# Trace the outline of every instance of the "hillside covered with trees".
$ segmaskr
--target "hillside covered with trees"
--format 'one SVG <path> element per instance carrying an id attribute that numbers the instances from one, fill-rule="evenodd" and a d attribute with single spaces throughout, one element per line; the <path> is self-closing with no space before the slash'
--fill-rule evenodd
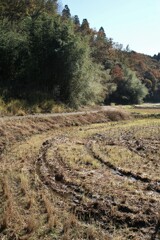
<path id="1" fill-rule="evenodd" d="M 61 13 L 58 12 L 58 4 L 57 0 L 16 0 L 12 1 L 6 0 L 0 0 L 0 91 L 1 101 L 8 102 L 14 99 L 25 102 L 27 105 L 39 104 L 44 100 L 49 101 L 60 102 L 72 107 L 77 107 L 88 104 L 97 104 L 101 103 L 109 104 L 113 102 L 119 104 L 133 104 L 145 101 L 157 102 L 160 101 L 160 69 L 159 54 L 152 57 L 129 50 L 129 47 L 123 48 L 121 44 L 115 43 L 112 39 L 107 37 L 102 26 L 98 31 L 91 28 L 87 19 L 83 19 L 82 23 L 80 23 L 78 15 L 72 16 L 69 7 L 66 5 Z"/>

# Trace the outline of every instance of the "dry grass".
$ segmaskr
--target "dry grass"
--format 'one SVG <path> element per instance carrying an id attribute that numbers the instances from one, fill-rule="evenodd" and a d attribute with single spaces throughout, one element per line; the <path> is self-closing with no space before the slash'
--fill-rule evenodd
<path id="1" fill-rule="evenodd" d="M 45 100 L 31 105 L 26 102 L 28 101 L 15 99 L 8 101 L 10 102 L 5 102 L 1 97 L 0 99 L 0 116 L 12 116 L 16 115 L 17 116 L 24 116 L 28 114 L 45 113 L 56 113 L 69 112 L 73 109 L 71 109 L 65 105 L 60 103 L 58 104 L 56 103 L 52 100 Z"/>
<path id="2" fill-rule="evenodd" d="M 141 104 L 143 105 L 131 106 L 124 106 L 123 109 L 127 110 L 129 112 L 134 116 L 137 118 L 158 118 L 159 120 L 160 116 L 160 105 L 158 104 Z"/>
<path id="3" fill-rule="evenodd" d="M 2 121 L 0 127 L 2 134 L 1 145 L 4 141 L 5 148 L 1 148 L 0 177 L 0 229 L 0 239 L 17 239 L 70 240 L 92 239 L 99 240 L 116 240 L 141 239 L 150 240 L 155 234 L 158 239 L 158 232 L 157 228 L 160 199 L 158 184 L 159 178 L 159 140 L 160 123 L 158 119 L 131 120 L 115 122 L 110 120 L 126 119 L 128 115 L 119 113 L 117 118 L 114 114 L 100 112 L 94 115 L 75 116 L 62 118 L 34 119 L 28 119 L 12 121 L 10 120 Z M 132 173 L 140 177 L 139 179 L 133 178 Z M 149 182 L 142 181 L 145 175 Z M 137 147 L 143 147 L 142 149 L 134 151 Z M 135 145 L 138 140 L 140 145 Z"/>

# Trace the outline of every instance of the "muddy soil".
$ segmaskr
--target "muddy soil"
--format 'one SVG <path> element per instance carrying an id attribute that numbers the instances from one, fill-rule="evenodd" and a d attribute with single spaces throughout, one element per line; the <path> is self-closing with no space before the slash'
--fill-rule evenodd
<path id="1" fill-rule="evenodd" d="M 128 116 L 121 113 L 115 117 L 115 113 L 104 113 L 100 112 L 93 115 L 69 116 L 64 118 L 34 119 L 25 119 L 14 122 L 7 120 L 1 124 L 1 137 L 0 186 L 0 239 L 41 239 L 45 240 L 56 239 L 74 239 L 125 240 L 129 239 L 136 240 L 160 240 L 160 234 L 160 124 L 160 120 L 126 120 Z M 118 122 L 110 120 L 123 120 Z"/>
<path id="2" fill-rule="evenodd" d="M 137 173 L 134 169 L 126 170 L 125 166 L 122 168 L 111 162 L 109 158 L 107 160 L 107 153 L 102 151 L 102 146 L 122 146 L 135 154 L 144 158 L 151 162 L 148 168 L 154 175 L 155 162 L 157 163 L 158 173 L 160 169 L 158 163 L 160 159 L 159 151 L 160 143 L 160 139 L 158 135 L 156 140 L 151 142 L 142 136 L 139 140 L 135 139 L 133 132 L 138 132 L 139 127 L 132 129 L 128 129 L 124 131 L 118 132 L 118 136 L 111 136 L 111 130 L 101 134 L 95 134 L 91 137 L 82 141 L 73 139 L 69 136 L 61 136 L 44 142 L 41 148 L 39 157 L 36 162 L 36 171 L 42 182 L 48 187 L 60 195 L 63 199 L 69 203 L 71 211 L 77 216 L 79 220 L 89 223 L 95 222 L 111 235 L 114 227 L 119 228 L 125 228 L 130 229 L 126 239 L 159 239 L 160 235 L 160 221 L 159 217 L 160 209 L 160 177 L 157 175 L 155 179 L 146 172 L 141 172 L 138 164 L 138 170 Z M 100 164 L 96 170 L 93 170 L 93 163 L 79 159 L 74 167 L 68 162 L 67 151 L 76 151 L 77 145 L 81 145 L 83 150 L 82 152 L 86 154 L 87 159 L 89 155 Z M 121 135 L 121 141 L 118 140 Z M 152 149 L 152 154 L 149 154 Z"/>

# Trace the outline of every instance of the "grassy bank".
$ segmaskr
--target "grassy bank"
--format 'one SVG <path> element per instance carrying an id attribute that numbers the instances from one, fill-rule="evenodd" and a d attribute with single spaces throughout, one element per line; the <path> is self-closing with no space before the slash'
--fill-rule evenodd
<path id="1" fill-rule="evenodd" d="M 54 113 L 69 112 L 74 110 L 68 107 L 68 106 L 61 103 L 56 103 L 55 101 L 51 100 L 44 100 L 39 102 L 31 103 L 28 102 L 23 100 L 18 100 L 14 99 L 6 102 L 2 99 L 0 99 L 0 116 L 14 116 L 12 115 L 23 116 L 29 114 L 49 113 Z"/>

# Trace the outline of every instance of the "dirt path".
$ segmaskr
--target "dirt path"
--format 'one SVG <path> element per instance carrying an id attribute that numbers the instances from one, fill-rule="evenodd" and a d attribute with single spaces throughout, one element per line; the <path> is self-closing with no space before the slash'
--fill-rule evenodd
<path id="1" fill-rule="evenodd" d="M 22 116 L 4 116 L 0 117 L 0 121 L 5 120 L 17 120 L 28 119 L 41 118 L 45 118 L 60 117 L 73 116 L 89 114 L 93 114 L 104 111 L 117 111 L 117 108 L 109 106 L 100 106 L 102 107 L 98 106 L 96 110 L 89 109 L 89 108 L 84 111 L 71 112 L 57 113 L 52 113 L 38 114 L 34 114 Z"/>

